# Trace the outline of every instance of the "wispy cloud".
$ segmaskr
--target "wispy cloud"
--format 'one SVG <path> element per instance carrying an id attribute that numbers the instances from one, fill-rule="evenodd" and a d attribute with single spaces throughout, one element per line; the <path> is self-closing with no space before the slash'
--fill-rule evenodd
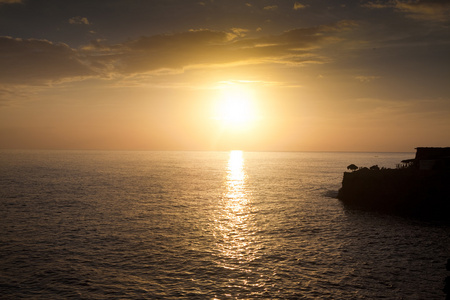
<path id="1" fill-rule="evenodd" d="M 44 81 L 57 81 L 69 78 L 94 75 L 91 69 L 84 63 L 82 58 L 77 51 L 62 43 L 54 43 L 44 40 L 28 39 L 17 39 L 9 37 L 0 37 L 0 77 L 0 82 L 4 83 L 27 83 L 31 84 L 40 83 Z"/>
<path id="2" fill-rule="evenodd" d="M 394 7 L 395 5 L 395 3 L 393 2 L 376 2 L 370 1 L 366 3 L 361 4 L 363 5 L 362 6 L 367 8 L 374 9 L 378 9 Z"/>
<path id="3" fill-rule="evenodd" d="M 298 2 L 295 2 L 293 8 L 295 10 L 299 10 L 304 9 L 308 6 L 303 4 L 302 4 Z"/>
<path id="4" fill-rule="evenodd" d="M 276 5 L 269 5 L 271 6 L 266 6 L 262 9 L 269 11 L 274 11 L 278 9 L 278 6 Z"/>
<path id="5" fill-rule="evenodd" d="M 87 18 L 86 17 L 76 16 L 77 17 L 73 17 L 69 19 L 69 23 L 72 24 L 84 25 L 88 25 L 90 24 Z"/>
<path id="6" fill-rule="evenodd" d="M 20 0 L 0 0 L 0 5 L 3 4 L 10 4 L 17 3 L 21 3 L 24 1 Z"/>
<path id="7" fill-rule="evenodd" d="M 370 1 L 362 5 L 365 7 L 372 9 L 378 9 L 393 8 L 398 11 L 404 13 L 409 17 L 416 19 L 423 20 L 444 22 L 450 20 L 450 1 L 434 0 L 425 0 L 405 1 L 401 1 L 397 0 L 395 1 L 382 2 L 378 1 Z"/>
<path id="8" fill-rule="evenodd" d="M 411 17 L 418 19 L 430 20 L 439 21 L 446 21 L 450 20 L 450 1 L 427 0 L 429 1 L 420 0 L 413 2 L 402 2 L 398 1 L 395 7 L 406 13 Z"/>
<path id="9" fill-rule="evenodd" d="M 238 28 L 231 28 L 231 32 L 230 34 L 232 38 L 239 37 L 245 37 L 249 31 L 248 29 Z"/>

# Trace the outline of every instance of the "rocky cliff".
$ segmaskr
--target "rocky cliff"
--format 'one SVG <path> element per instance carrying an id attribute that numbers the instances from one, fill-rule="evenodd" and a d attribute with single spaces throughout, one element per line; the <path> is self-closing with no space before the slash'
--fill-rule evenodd
<path id="1" fill-rule="evenodd" d="M 412 168 L 394 169 L 384 169 L 370 170 L 365 168 L 352 172 L 345 172 L 343 178 L 342 187 L 338 193 L 338 198 L 347 206 L 371 210 L 378 210 L 396 214 L 450 221 L 450 172 L 447 170 L 434 170 L 424 171 Z"/>

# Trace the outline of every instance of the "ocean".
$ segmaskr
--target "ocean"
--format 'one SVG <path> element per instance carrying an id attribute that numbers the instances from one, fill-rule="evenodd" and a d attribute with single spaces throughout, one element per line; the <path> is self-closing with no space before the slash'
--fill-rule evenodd
<path id="1" fill-rule="evenodd" d="M 345 208 L 335 197 L 347 165 L 393 167 L 402 160 L 415 157 L 413 153 L 230 152 L 75 151 L 20 151 L 0 150 L 0 299 L 444 299 L 444 279 L 448 275 L 444 265 L 450 256 L 450 229 L 449 225 Z"/>

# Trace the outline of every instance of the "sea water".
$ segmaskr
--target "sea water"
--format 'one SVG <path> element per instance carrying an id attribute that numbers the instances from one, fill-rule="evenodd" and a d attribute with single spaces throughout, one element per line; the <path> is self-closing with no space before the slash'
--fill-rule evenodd
<path id="1" fill-rule="evenodd" d="M 445 260 L 450 257 L 450 228 L 444 225 L 369 212 L 346 209 L 335 197 L 347 165 L 393 167 L 403 159 L 413 158 L 413 153 L 314 153 L 292 152 L 282 153 L 232 152 L 132 152 L 70 151 L 4 151 L 0 152 L 0 293 L 1 299 L 340 299 L 444 299 Z"/>

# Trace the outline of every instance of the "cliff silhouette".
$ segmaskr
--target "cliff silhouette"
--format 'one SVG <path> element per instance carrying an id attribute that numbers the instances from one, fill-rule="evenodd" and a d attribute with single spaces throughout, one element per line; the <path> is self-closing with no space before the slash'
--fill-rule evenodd
<path id="1" fill-rule="evenodd" d="M 345 206 L 368 210 L 374 210 L 408 216 L 444 221 L 450 221 L 450 148 L 417 148 L 416 158 L 403 161 L 396 169 L 387 169 L 374 166 L 370 168 L 361 168 L 355 169 L 353 164 L 348 167 L 354 171 L 344 173 L 342 186 L 338 193 L 338 198 Z"/>

